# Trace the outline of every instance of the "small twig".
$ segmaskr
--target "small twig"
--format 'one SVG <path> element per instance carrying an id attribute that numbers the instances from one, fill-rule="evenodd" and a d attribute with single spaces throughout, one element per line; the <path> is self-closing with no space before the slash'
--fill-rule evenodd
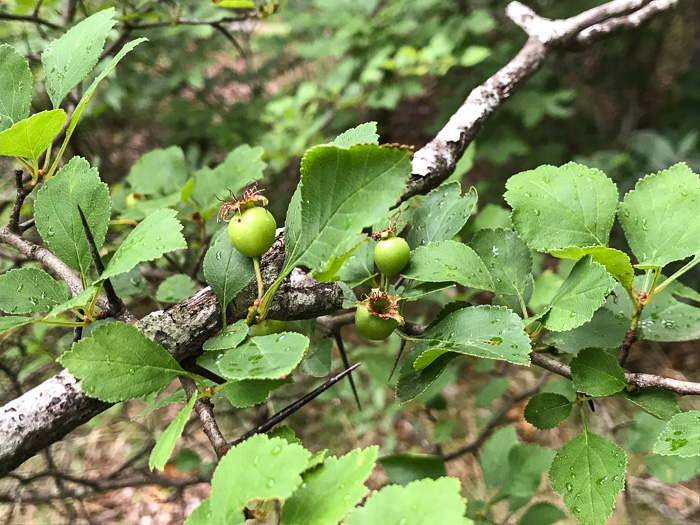
<path id="1" fill-rule="evenodd" d="M 466 445 L 444 456 L 444 461 L 450 461 L 464 454 L 476 452 L 496 430 L 512 407 L 518 403 L 536 394 L 548 379 L 548 373 L 541 377 L 534 387 L 522 393 L 506 402 L 499 412 L 494 415 L 476 438 Z"/>
<path id="2" fill-rule="evenodd" d="M 14 233 L 21 233 L 19 226 L 19 220 L 21 209 L 25 199 L 31 192 L 33 188 L 32 186 L 23 184 L 23 170 L 18 169 L 14 171 L 15 179 L 15 185 L 17 193 L 7 226 L 10 231 Z"/>
<path id="3" fill-rule="evenodd" d="M 251 430 L 236 440 L 230 443 L 229 447 L 233 447 L 244 441 L 256 434 L 268 431 L 277 424 L 282 421 L 332 386 L 361 365 L 361 362 L 356 364 L 340 373 L 297 401 L 294 402 L 275 414 L 262 424 Z"/>
<path id="4" fill-rule="evenodd" d="M 223 36 L 232 43 L 243 59 L 248 59 L 249 57 L 247 53 L 235 38 L 231 32 L 220 23 L 214 23 L 210 26 L 223 34 Z"/>
<path id="5" fill-rule="evenodd" d="M 28 230 L 35 226 L 35 218 L 32 218 L 20 224 L 19 225 L 19 230 L 22 234 L 23 233 Z"/>
<path id="6" fill-rule="evenodd" d="M 214 449 L 216 454 L 219 459 L 228 451 L 228 445 L 219 428 L 213 413 L 213 407 L 209 398 L 205 397 L 196 401 L 194 407 L 202 423 L 203 429 Z M 194 395 L 199 394 L 195 383 L 191 378 L 185 377 L 179 377 L 180 381 L 189 399 Z"/>
<path id="7" fill-rule="evenodd" d="M 211 241 L 211 237 L 206 237 L 202 243 L 201 247 L 200 252 L 189 274 L 192 279 L 197 279 L 197 275 L 203 263 L 205 257 L 210 245 Z"/>
<path id="8" fill-rule="evenodd" d="M 335 330 L 333 334 L 334 338 L 343 362 L 345 369 L 347 370 L 351 368 L 349 362 L 340 331 L 341 330 Z M 361 410 L 361 405 L 355 384 L 353 378 L 351 374 L 347 375 L 355 399 L 359 410 Z"/>
<path id="9" fill-rule="evenodd" d="M 88 223 L 80 205 L 77 206 L 92 258 L 99 275 L 102 275 L 105 269 Z M 123 302 L 116 293 L 109 279 L 105 279 L 103 286 L 111 310 L 114 316 L 126 308 Z"/>
<path id="10" fill-rule="evenodd" d="M 63 28 L 59 25 L 49 21 L 38 16 L 30 15 L 17 15 L 6 13 L 0 13 L 0 19 L 15 21 L 30 22 L 38 25 L 42 25 L 48 27 L 52 29 L 61 29 Z"/>

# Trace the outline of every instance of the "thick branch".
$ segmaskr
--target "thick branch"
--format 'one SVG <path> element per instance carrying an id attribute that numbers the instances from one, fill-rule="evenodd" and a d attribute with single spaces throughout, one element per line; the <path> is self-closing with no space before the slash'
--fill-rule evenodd
<path id="1" fill-rule="evenodd" d="M 204 432 L 209 439 L 219 460 L 227 451 L 228 449 L 227 443 L 219 428 L 213 413 L 213 406 L 209 398 L 200 398 L 195 403 L 194 407 L 202 424 Z M 199 394 L 195 383 L 191 378 L 181 376 L 180 381 L 189 399 L 194 395 Z"/>

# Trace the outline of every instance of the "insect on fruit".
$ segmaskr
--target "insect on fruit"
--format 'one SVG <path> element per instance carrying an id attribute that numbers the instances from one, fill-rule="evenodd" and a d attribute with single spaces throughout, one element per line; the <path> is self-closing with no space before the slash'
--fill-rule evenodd
<path id="1" fill-rule="evenodd" d="M 275 239 L 276 223 L 271 213 L 263 207 L 269 201 L 257 190 L 257 183 L 244 192 L 243 196 L 239 201 L 229 189 L 233 202 L 224 201 L 217 216 L 217 222 L 228 221 L 228 235 L 234 247 L 242 254 L 253 258 L 258 257 L 268 251 Z M 259 202 L 262 206 L 255 206 Z"/>
<path id="2" fill-rule="evenodd" d="M 392 217 L 390 228 L 373 233 L 372 238 L 378 241 L 375 247 L 374 254 L 374 261 L 381 273 L 387 277 L 393 277 L 399 273 L 404 269 L 408 262 L 410 254 L 410 248 L 406 240 L 396 235 L 397 227 L 397 222 L 396 217 Z"/>

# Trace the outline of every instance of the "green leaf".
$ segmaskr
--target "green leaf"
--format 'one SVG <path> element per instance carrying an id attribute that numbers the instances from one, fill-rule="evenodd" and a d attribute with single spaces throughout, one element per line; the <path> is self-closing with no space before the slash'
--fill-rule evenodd
<path id="1" fill-rule="evenodd" d="M 225 397 L 234 407 L 243 408 L 257 405 L 265 401 L 272 391 L 291 381 L 277 379 L 269 380 L 265 379 L 259 380 L 250 379 L 252 380 L 233 381 L 225 383 L 221 389 L 213 396 L 214 399 Z"/>
<path id="2" fill-rule="evenodd" d="M 116 22 L 113 18 L 116 10 L 109 8 L 98 12 L 82 21 L 70 29 L 66 34 L 50 43 L 42 54 L 42 60 L 47 92 L 54 108 L 58 107 L 68 93 L 82 81 L 96 65 L 102 52 L 107 35 Z"/>
<path id="3" fill-rule="evenodd" d="M 517 523 L 517 525 L 551 525 L 566 518 L 566 514 L 559 508 L 547 502 L 538 502 L 527 509 L 527 510 L 520 518 Z"/>
<path id="4" fill-rule="evenodd" d="M 90 86 L 84 93 L 76 108 L 71 116 L 63 144 L 51 168 L 50 173 L 53 173 L 57 167 L 60 159 L 84 110 L 95 91 L 99 83 L 115 68 L 119 61 L 135 47 L 148 39 L 144 38 L 140 38 L 133 41 L 126 43 L 112 60 L 95 79 Z M 90 19 L 85 19 L 84 22 Z"/>
<path id="5" fill-rule="evenodd" d="M 21 268 L 8 271 L 0 276 L 0 310 L 12 314 L 17 313 L 21 314 L 43 312 L 47 312 L 57 305 L 63 303 L 70 295 L 67 287 L 64 283 L 56 281 L 43 270 L 35 268 Z"/>
<path id="6" fill-rule="evenodd" d="M 149 459 L 149 467 L 151 470 L 156 469 L 162 471 L 166 463 L 170 457 L 174 449 L 176 442 L 180 437 L 189 418 L 194 407 L 194 404 L 197 399 L 197 395 L 192 395 L 187 404 L 178 413 L 163 433 L 151 452 Z"/>
<path id="7" fill-rule="evenodd" d="M 374 267 L 374 243 L 364 242 L 355 248 L 337 272 L 335 277 L 352 288 L 356 287 L 370 279 L 375 274 Z"/>
<path id="8" fill-rule="evenodd" d="M 314 148 L 306 152 L 301 162 L 301 180 L 290 205 L 286 224 L 285 235 L 286 259 L 280 275 L 287 275 L 295 266 L 304 265 L 316 270 L 322 270 L 331 257 L 341 255 L 357 243 L 353 234 L 381 219 L 396 202 L 411 171 L 410 152 L 403 149 L 364 144 L 352 146 L 347 149 L 326 145 Z"/>
<path id="9" fill-rule="evenodd" d="M 357 507 L 352 510 L 345 521 L 346 525 L 406 524 L 414 525 L 432 525 L 439 524 L 462 525 L 468 525 L 473 522 L 464 516 L 466 509 L 466 501 L 460 494 L 460 488 L 459 479 L 444 477 L 436 480 L 425 479 L 416 481 L 406 486 L 387 486 L 371 495 L 362 507 Z"/>
<path id="10" fill-rule="evenodd" d="M 408 264 L 400 274 L 407 278 L 425 282 L 457 282 L 463 286 L 492 291 L 495 287 L 487 268 L 475 251 L 471 248 L 459 242 L 451 241 L 437 241 L 425 246 L 417 248 L 411 252 Z"/>
<path id="11" fill-rule="evenodd" d="M 689 457 L 700 456 L 700 411 L 688 411 L 676 415 L 668 421 L 666 427 L 659 437 L 654 445 L 654 452 L 659 455 Z"/>
<path id="12" fill-rule="evenodd" d="M 217 7 L 230 8 L 254 8 L 255 6 L 253 0 L 222 0 L 216 3 Z"/>
<path id="13" fill-rule="evenodd" d="M 214 522 L 211 507 L 211 502 L 210 498 L 207 498 L 201 502 L 188 517 L 185 521 L 183 525 L 219 525 L 219 523 Z M 232 521 L 227 524 L 228 525 L 244 524 L 244 519 L 242 513 L 238 521 Z"/>
<path id="14" fill-rule="evenodd" d="M 674 484 L 683 482 L 700 475 L 700 461 L 691 461 L 679 456 L 666 456 L 655 455 L 648 457 L 645 461 L 645 465 L 650 475 L 668 484 Z"/>
<path id="15" fill-rule="evenodd" d="M 444 460 L 438 456 L 428 455 L 400 454 L 394 454 L 378 459 L 382 466 L 386 471 L 389 483 L 405 486 L 414 481 L 425 478 L 436 479 L 447 475 Z"/>
<path id="16" fill-rule="evenodd" d="M 617 186 L 602 172 L 572 162 L 559 167 L 545 165 L 510 177 L 506 184 L 507 191 L 504 197 L 513 209 L 511 220 L 516 230 L 528 246 L 538 251 L 545 251 L 574 246 L 583 247 L 595 245 L 607 246 L 610 231 L 612 227 L 618 200 Z"/>
<path id="17" fill-rule="evenodd" d="M 546 430 L 554 428 L 560 424 L 569 417 L 573 406 L 572 402 L 562 395 L 554 393 L 540 393 L 531 398 L 526 407 L 524 413 L 525 419 L 532 425 L 541 430 Z"/>
<path id="18" fill-rule="evenodd" d="M 218 199 L 231 200 L 229 189 L 236 195 L 249 182 L 253 180 L 258 181 L 262 179 L 266 163 L 261 160 L 265 150 L 261 147 L 254 147 L 244 144 L 236 148 L 228 154 L 225 160 L 214 168 L 204 168 L 196 172 L 193 177 L 194 181 L 194 189 L 191 196 L 192 200 L 198 205 L 201 211 L 218 209 L 222 203 Z"/>
<path id="19" fill-rule="evenodd" d="M 237 523 L 243 507 L 252 499 L 289 498 L 302 482 L 300 474 L 306 467 L 310 455 L 302 446 L 289 443 L 281 438 L 270 438 L 264 434 L 257 434 L 233 448 L 222 458 L 213 475 L 211 485 L 211 507 L 214 521 L 224 523 Z"/>
<path id="20" fill-rule="evenodd" d="M 165 196 L 173 194 L 184 185 L 188 177 L 188 172 L 183 151 L 179 146 L 172 146 L 166 149 L 153 150 L 143 155 L 131 168 L 126 179 L 129 185 L 134 192 L 146 195 L 160 195 Z"/>
<path id="21" fill-rule="evenodd" d="M 134 420 L 141 419 L 152 412 L 170 404 L 177 403 L 183 403 L 187 401 L 186 393 L 182 388 L 156 401 L 152 401 L 144 408 L 134 415 L 131 419 Z"/>
<path id="22" fill-rule="evenodd" d="M 606 351 L 598 348 L 588 348 L 580 352 L 570 363 L 574 388 L 578 391 L 594 396 L 608 396 L 618 392 L 627 386 L 623 369 L 619 365 L 616 358 Z"/>
<path id="23" fill-rule="evenodd" d="M 505 295 L 510 295 L 522 298 L 532 269 L 532 257 L 529 249 L 516 233 L 510 230 L 499 229 L 495 230 L 483 229 L 476 233 L 470 245 L 484 263 L 492 278 L 493 287 L 490 291 Z"/>
<path id="24" fill-rule="evenodd" d="M 207 351 L 226 350 L 237 347 L 245 338 L 248 334 L 249 328 L 245 321 L 246 320 L 240 320 L 235 323 L 226 327 L 222 332 L 206 341 L 203 346 L 203 350 Z"/>
<path id="25" fill-rule="evenodd" d="M 74 344 L 72 349 L 61 356 L 58 360 L 73 375 L 81 380 L 81 389 L 90 396 L 109 402 L 117 402 L 146 395 L 162 388 L 174 378 L 185 373 L 178 363 L 162 346 L 147 338 L 134 326 L 121 322 L 109 322 L 94 329 L 92 337 L 83 339 Z"/>
<path id="26" fill-rule="evenodd" d="M 650 388 L 646 388 L 630 392 L 624 390 L 618 394 L 640 408 L 649 414 L 661 420 L 667 421 L 680 412 L 676 395 L 668 391 Z"/>
<path id="27" fill-rule="evenodd" d="M 651 450 L 658 437 L 665 427 L 666 422 L 644 412 L 641 411 L 636 413 L 628 428 L 625 441 L 625 447 L 628 452 L 646 452 Z"/>
<path id="28" fill-rule="evenodd" d="M 416 370 L 413 366 L 416 354 L 412 353 L 407 356 L 400 371 L 396 389 L 396 396 L 400 403 L 404 403 L 416 398 L 423 393 L 436 382 L 447 366 L 458 354 L 450 352 L 440 356 L 422 370 Z"/>
<path id="29" fill-rule="evenodd" d="M 631 249 L 638 260 L 638 267 L 647 268 L 666 265 L 671 262 L 685 258 L 700 251 L 700 223 L 697 219 L 697 211 L 700 207 L 700 179 L 685 163 L 679 163 L 659 173 L 648 175 L 637 182 L 635 189 L 626 194 L 620 206 L 619 218 Z"/>
<path id="30" fill-rule="evenodd" d="M 299 366 L 301 372 L 317 377 L 322 377 L 327 375 L 330 371 L 332 359 L 332 353 L 334 345 L 334 341 L 328 337 L 319 341 L 311 343 L 310 349 Z"/>
<path id="31" fill-rule="evenodd" d="M 368 143 L 375 144 L 379 144 L 379 136 L 377 133 L 377 122 L 367 122 L 350 129 L 337 136 L 331 145 L 347 148 L 354 145 Z"/>
<path id="32" fill-rule="evenodd" d="M 291 372 L 301 360 L 309 344 L 309 339 L 304 335 L 292 332 L 283 332 L 278 334 L 254 337 L 226 353 L 220 360 L 219 368 L 223 377 L 234 380 L 251 379 L 276 379 Z"/>
<path id="33" fill-rule="evenodd" d="M 634 271 L 629 256 L 623 252 L 615 249 L 602 246 L 594 246 L 586 248 L 569 247 L 551 251 L 553 255 L 561 258 L 576 259 L 580 259 L 586 255 L 590 255 L 593 261 L 603 265 L 606 269 L 625 289 L 630 290 L 634 276 Z"/>
<path id="34" fill-rule="evenodd" d="M 127 272 L 140 263 L 157 259 L 165 253 L 179 249 L 186 249 L 187 245 L 181 232 L 182 224 L 175 218 L 177 211 L 170 209 L 162 209 L 150 215 L 136 227 L 119 247 L 107 266 L 100 278 L 102 281 L 112 276 Z"/>
<path id="35" fill-rule="evenodd" d="M 496 400 L 506 393 L 511 382 L 511 377 L 497 377 L 490 380 L 482 389 L 478 391 L 475 397 L 474 405 L 478 407 L 484 406 Z"/>
<path id="36" fill-rule="evenodd" d="M 440 186 L 431 191 L 423 201 L 413 217 L 412 227 L 406 238 L 409 245 L 412 249 L 437 241 L 450 240 L 460 231 L 474 210 L 477 202 L 477 191 L 472 187 L 469 192 L 462 196 L 459 182 L 451 182 Z"/>
<path id="37" fill-rule="evenodd" d="M 204 258 L 203 267 L 204 277 L 219 301 L 224 312 L 232 299 L 246 287 L 254 277 L 254 272 L 252 259 L 241 254 L 233 246 L 229 239 L 226 228 L 224 228 L 217 237 Z"/>
<path id="38" fill-rule="evenodd" d="M 623 489 L 626 466 L 626 454 L 620 447 L 600 436 L 585 431 L 569 441 L 556 455 L 549 470 L 549 477 L 553 490 L 563 496 L 564 503 L 582 525 L 603 524 L 612 513 L 615 502 L 615 495 Z"/>
<path id="39" fill-rule="evenodd" d="M 2 44 L 0 48 L 0 132 L 25 119 L 29 116 L 33 89 L 32 75 L 27 60 L 16 50 L 8 44 Z"/>
<path id="40" fill-rule="evenodd" d="M 508 482 L 504 487 L 511 511 L 516 510 L 528 503 L 537 492 L 542 480 L 543 475 L 551 464 L 555 452 L 535 445 L 518 443 L 510 451 L 508 455 L 508 467 L 509 471 Z"/>
<path id="41" fill-rule="evenodd" d="M 322 271 L 315 271 L 310 275 L 315 279 L 321 282 L 335 281 L 339 279 L 338 273 L 347 261 L 351 258 L 353 253 L 364 244 L 367 244 L 368 237 L 364 237 L 360 242 L 345 253 L 339 256 L 332 256 L 326 265 L 326 268 Z M 372 258 L 372 271 L 373 269 L 373 256 Z"/>
<path id="42" fill-rule="evenodd" d="M 80 206 L 86 218 L 97 248 L 101 248 L 104 243 L 110 219 L 111 207 L 108 186 L 101 181 L 96 168 L 91 168 L 88 162 L 80 157 L 73 157 L 57 174 L 44 183 L 37 195 L 35 206 L 36 227 L 46 244 L 60 259 L 83 275 L 87 275 L 92 259 L 78 208 Z"/>
<path id="43" fill-rule="evenodd" d="M 616 314 L 605 308 L 599 308 L 593 315 L 591 320 L 572 330 L 564 332 L 549 332 L 542 341 L 546 344 L 554 346 L 561 351 L 575 355 L 581 350 L 588 347 L 607 349 L 618 348 L 621 344 L 630 325 L 630 319 Z"/>
<path id="44" fill-rule="evenodd" d="M 168 303 L 177 303 L 186 299 L 195 293 L 194 282 L 189 276 L 182 274 L 177 274 L 169 277 L 160 284 L 157 291 L 156 298 L 158 301 Z"/>
<path id="45" fill-rule="evenodd" d="M 53 317 L 64 311 L 76 308 L 84 307 L 90 303 L 92 298 L 96 291 L 96 289 L 94 285 L 88 287 L 78 294 L 53 307 L 51 311 L 48 313 L 47 318 Z"/>
<path id="46" fill-rule="evenodd" d="M 10 316 L 0 316 L 0 334 L 26 324 L 33 323 L 38 320 L 30 317 Z"/>
<path id="47" fill-rule="evenodd" d="M 22 157 L 35 161 L 48 147 L 61 129 L 66 117 L 65 113 L 61 108 L 50 111 L 44 111 L 31 116 L 27 119 L 18 122 L 0 133 L 0 155 Z"/>
<path id="48" fill-rule="evenodd" d="M 517 435 L 514 428 L 510 426 L 501 429 L 494 433 L 486 442 L 483 447 L 480 457 L 480 463 L 485 483 L 487 487 L 492 489 L 501 486 L 506 486 L 509 479 L 508 464 L 509 453 L 518 443 Z"/>
<path id="49" fill-rule="evenodd" d="M 439 318 L 427 328 L 414 347 L 420 355 L 412 366 L 417 370 L 422 370 L 442 354 L 452 352 L 485 358 L 503 360 L 517 364 L 529 365 L 530 340 L 524 329 L 521 319 L 507 307 L 483 306 L 460 308 Z"/>
<path id="50" fill-rule="evenodd" d="M 605 297 L 615 287 L 615 282 L 602 265 L 592 261 L 591 257 L 587 255 L 576 263 L 564 282 L 555 295 L 550 304 L 550 309 L 545 318 L 544 323 L 546 328 L 553 331 L 566 331 L 577 327 L 591 320 L 595 311 L 605 302 Z"/>
<path id="51" fill-rule="evenodd" d="M 369 476 L 374 466 L 377 456 L 377 446 L 364 449 L 356 449 L 340 458 L 328 457 L 321 466 L 304 473 L 304 481 L 300 488 L 285 502 L 282 513 L 281 525 L 334 525 L 344 517 L 346 513 L 356 505 L 368 491 L 363 483 Z"/>

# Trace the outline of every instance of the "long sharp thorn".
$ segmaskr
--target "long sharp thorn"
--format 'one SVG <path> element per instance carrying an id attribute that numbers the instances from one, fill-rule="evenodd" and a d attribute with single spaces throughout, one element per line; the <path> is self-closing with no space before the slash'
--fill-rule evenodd
<path id="1" fill-rule="evenodd" d="M 180 364 L 186 371 L 194 373 L 202 377 L 220 385 L 225 383 L 227 380 L 220 376 L 197 364 L 195 358 L 189 357 L 184 359 Z"/>
<path id="2" fill-rule="evenodd" d="M 345 368 L 346 370 L 350 368 L 349 361 L 345 350 L 343 341 L 339 331 L 335 330 L 333 334 Z M 348 379 L 355 399 L 359 410 L 361 410 L 361 406 L 355 383 L 354 382 L 352 375 L 348 375 Z"/>
<path id="3" fill-rule="evenodd" d="M 77 206 L 92 258 L 99 275 L 102 275 L 105 269 L 85 215 L 79 204 Z M 125 306 L 121 299 L 117 295 L 109 279 L 104 281 L 103 287 L 110 305 L 114 313 L 116 313 L 123 309 Z"/>
<path id="4" fill-rule="evenodd" d="M 343 371 L 301 398 L 294 402 L 275 414 L 266 421 L 257 427 L 251 430 L 236 440 L 230 443 L 230 447 L 234 447 L 244 441 L 256 434 L 266 432 L 312 400 L 349 374 L 362 364 L 357 362 L 355 365 Z"/>
<path id="5" fill-rule="evenodd" d="M 407 341 L 406 339 L 401 339 L 401 341 L 399 349 L 394 361 L 391 371 L 388 378 L 388 382 L 390 382 L 396 369 L 401 356 L 405 348 Z"/>

